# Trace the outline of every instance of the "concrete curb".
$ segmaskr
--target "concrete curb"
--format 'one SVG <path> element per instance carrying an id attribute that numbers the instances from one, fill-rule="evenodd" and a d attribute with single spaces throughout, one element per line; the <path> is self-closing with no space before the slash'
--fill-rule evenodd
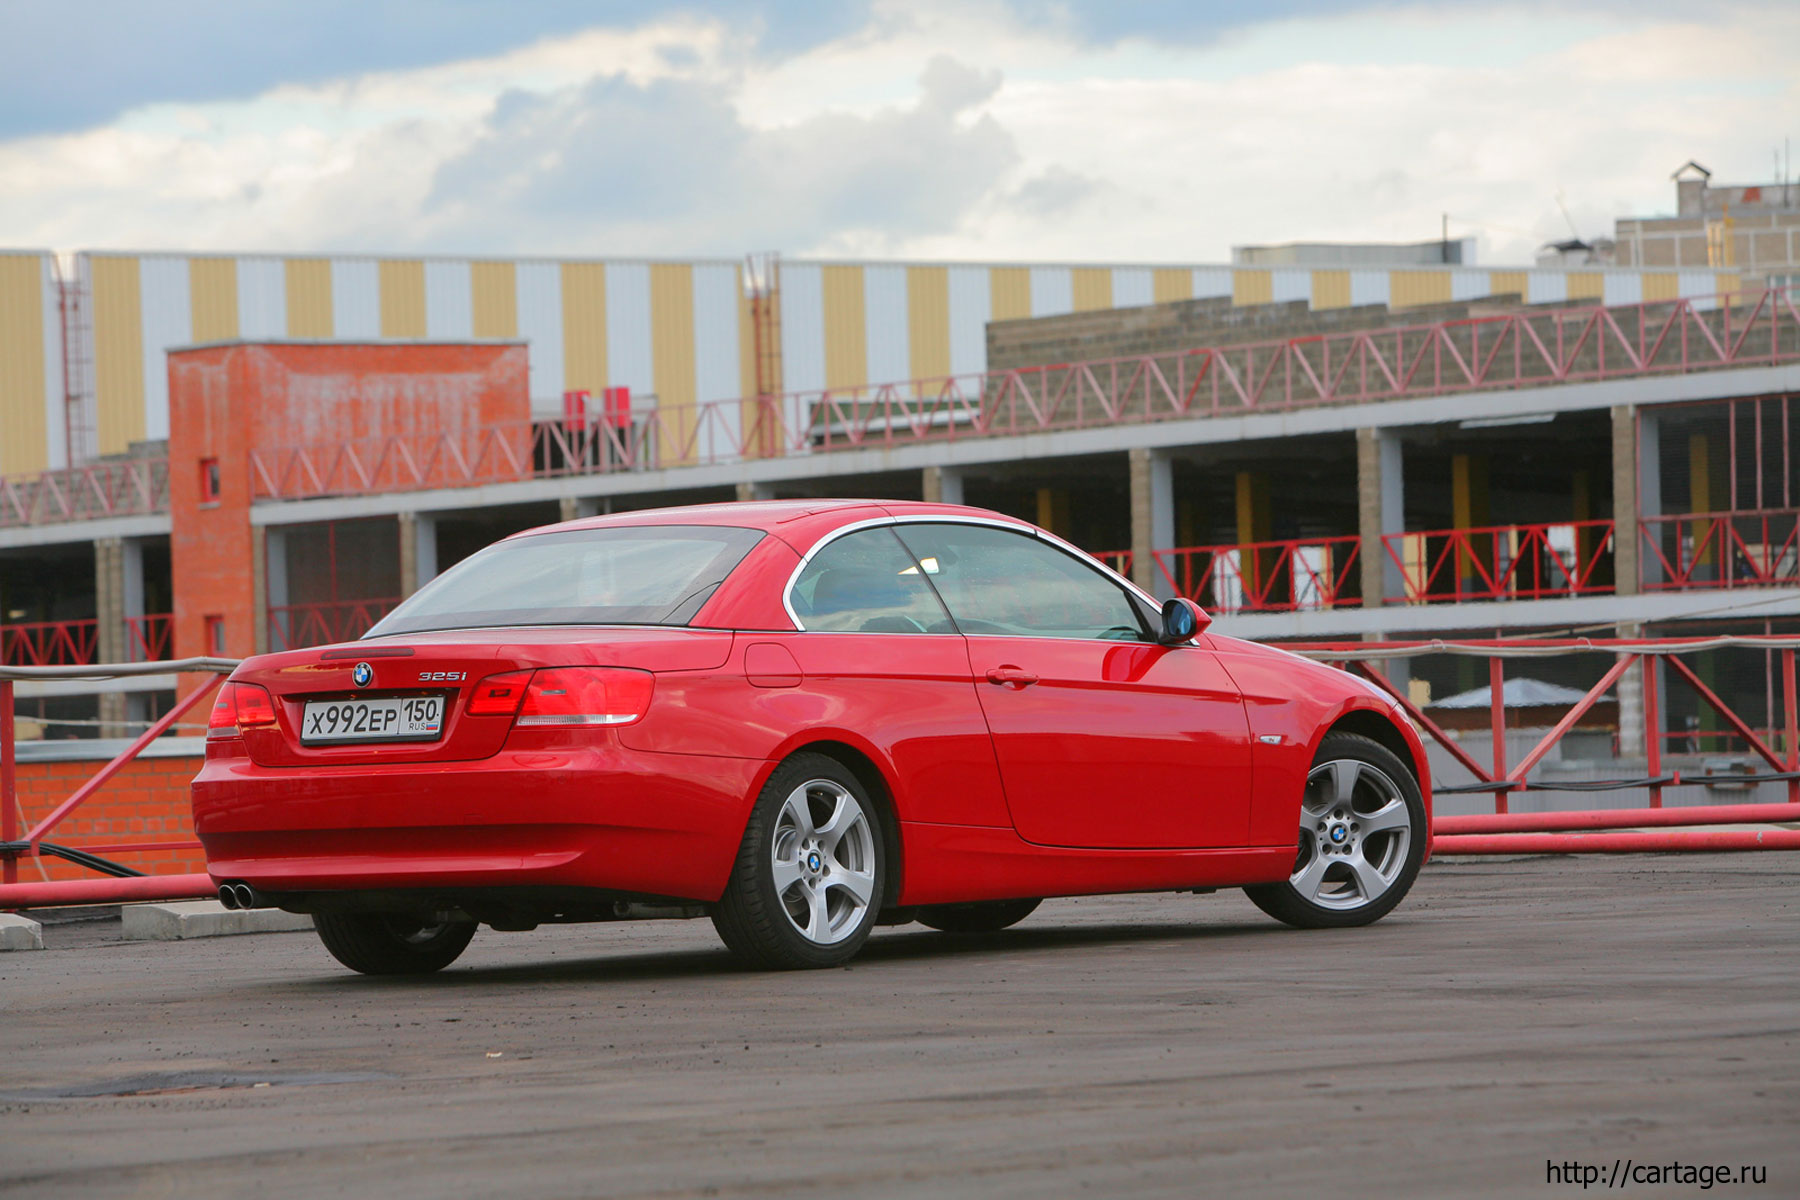
<path id="1" fill-rule="evenodd" d="M 309 915 L 289 913 L 279 909 L 229 910 L 216 901 L 124 905 L 121 913 L 122 935 L 126 940 L 176 940 L 240 934 L 302 931 L 314 928 Z"/>
<path id="2" fill-rule="evenodd" d="M 0 913 L 0 951 L 27 950 L 40 950 L 44 948 L 40 923 L 20 915 L 9 913 Z"/>

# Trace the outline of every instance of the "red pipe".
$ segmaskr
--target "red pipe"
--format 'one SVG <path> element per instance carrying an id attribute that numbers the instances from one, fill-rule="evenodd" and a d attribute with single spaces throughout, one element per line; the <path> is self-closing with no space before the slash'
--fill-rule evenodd
<path id="1" fill-rule="evenodd" d="M 1614 809 L 1436 816 L 1433 823 L 1433 837 L 1487 834 L 1727 824 L 1757 824 L 1800 820 L 1800 804 L 1776 803 L 1753 803 L 1652 809 Z"/>
<path id="2" fill-rule="evenodd" d="M 1432 847 L 1434 855 L 1477 855 L 1610 853 L 1709 852 L 1768 850 L 1800 850 L 1800 830 L 1662 830 L 1628 833 L 1556 833 L 1435 836 Z"/>
<path id="3" fill-rule="evenodd" d="M 0 911 L 24 908 L 166 900 L 213 899 L 217 894 L 217 886 L 208 874 L 197 874 L 32 882 L 0 885 Z"/>

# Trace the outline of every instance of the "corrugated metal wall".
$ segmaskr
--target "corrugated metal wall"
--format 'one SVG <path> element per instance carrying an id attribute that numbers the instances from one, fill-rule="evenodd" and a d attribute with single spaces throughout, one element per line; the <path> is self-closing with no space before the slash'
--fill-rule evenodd
<path id="1" fill-rule="evenodd" d="M 60 344 L 51 257 L 42 253 L 0 253 L 0 475 L 42 469 L 53 452 L 59 455 L 64 426 L 61 409 Z"/>
<path id="2" fill-rule="evenodd" d="M 680 410 L 753 392 L 753 342 L 741 266 L 736 260 L 651 261 L 177 255 L 108 253 L 79 255 L 76 266 L 91 295 L 95 405 L 100 453 L 119 453 L 135 440 L 167 437 L 167 348 L 234 338 L 405 339 L 522 338 L 531 344 L 531 392 L 540 411 L 558 411 L 563 390 L 624 385 Z M 1228 298 L 1239 305 L 1301 300 L 1318 309 L 1383 302 L 1397 308 L 1515 292 L 1532 304 L 1563 300 L 1654 301 L 1735 289 L 1736 274 L 1712 271 L 1248 268 L 1217 266 L 866 263 L 789 260 L 781 264 L 780 337 L 783 389 L 792 392 L 932 378 L 984 370 L 987 322 L 1197 298 Z M 50 255 L 0 252 L 0 473 L 29 472 L 63 462 L 61 337 Z M 697 448 L 716 452 L 739 434 L 736 409 L 698 427 Z"/>

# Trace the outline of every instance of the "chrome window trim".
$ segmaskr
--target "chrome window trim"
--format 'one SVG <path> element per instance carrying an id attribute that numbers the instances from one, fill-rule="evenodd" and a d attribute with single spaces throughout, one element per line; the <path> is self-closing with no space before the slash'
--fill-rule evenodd
<path id="1" fill-rule="evenodd" d="M 1135 584 L 1097 559 L 1055 535 L 1028 523 L 1009 519 L 956 514 L 927 515 L 921 514 L 890 515 L 851 522 L 828 533 L 809 549 L 789 577 L 782 594 L 783 606 L 798 632 L 840 632 L 808 630 L 792 604 L 792 595 L 799 578 L 814 557 L 827 546 L 839 538 L 869 528 L 910 524 L 962 524 L 997 528 L 1036 538 L 1070 556 L 1086 567 L 1094 569 L 1146 603 L 1152 611 L 1160 610 L 1161 605 Z M 857 636 L 899 636 L 906 637 L 935 636 L 922 633 L 870 633 Z"/>

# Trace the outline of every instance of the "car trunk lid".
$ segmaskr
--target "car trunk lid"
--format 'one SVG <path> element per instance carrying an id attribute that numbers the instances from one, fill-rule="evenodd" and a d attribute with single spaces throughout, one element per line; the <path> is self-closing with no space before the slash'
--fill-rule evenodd
<path id="1" fill-rule="evenodd" d="M 467 698 L 479 680 L 499 673 L 560 666 L 622 666 L 657 672 L 703 670 L 720 666 L 729 658 L 731 632 L 662 627 L 555 627 L 442 631 L 391 636 L 368 641 L 295 650 L 248 660 L 231 678 L 266 688 L 275 699 L 276 727 L 245 729 L 242 736 L 250 758 L 260 766 L 328 766 L 465 761 L 489 757 L 501 750 L 512 724 L 511 717 L 469 715 Z M 443 698 L 441 732 L 430 740 L 305 743 L 300 736 L 307 703 L 350 700 L 433 697 Z"/>

